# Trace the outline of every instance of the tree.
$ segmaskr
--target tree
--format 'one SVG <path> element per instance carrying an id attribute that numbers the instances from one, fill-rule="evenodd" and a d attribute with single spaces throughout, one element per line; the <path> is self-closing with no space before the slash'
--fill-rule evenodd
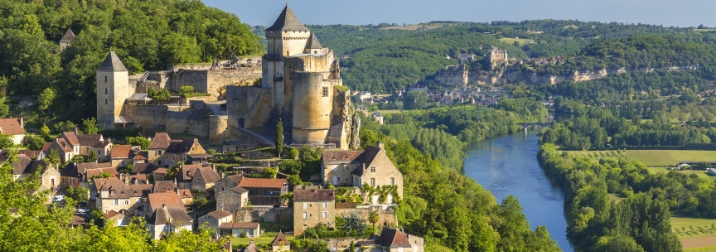
<path id="1" fill-rule="evenodd" d="M 373 226 L 373 229 L 375 229 L 375 225 L 379 220 L 380 215 L 379 214 L 377 211 L 372 211 L 369 215 L 369 219 L 368 217 L 369 222 L 371 222 Z"/>
<path id="2" fill-rule="evenodd" d="M 86 201 L 88 198 L 88 189 L 85 187 L 79 186 L 75 188 L 76 187 L 69 186 L 65 191 L 65 196 L 71 198 L 75 202 L 79 202 Z"/>
<path id="3" fill-rule="evenodd" d="M 7 135 L 0 135 L 0 148 L 5 149 L 3 148 L 8 148 L 14 145 L 14 144 L 11 138 Z"/>
<path id="4" fill-rule="evenodd" d="M 346 222 L 342 227 L 347 233 L 351 233 L 356 234 L 363 231 L 366 227 L 364 221 L 360 217 L 359 218 L 355 212 L 351 212 L 351 214 L 346 218 Z"/>
<path id="5" fill-rule="evenodd" d="M 83 120 L 84 132 L 86 134 L 97 134 L 99 130 L 98 124 L 97 123 L 96 118 L 91 118 L 87 119 L 81 119 Z"/>
<path id="6" fill-rule="evenodd" d="M 95 151 L 93 150 L 92 149 L 89 158 L 88 156 L 88 161 L 90 162 L 97 161 L 97 155 Z"/>
<path id="7" fill-rule="evenodd" d="M 276 155 L 280 158 L 284 148 L 283 124 L 281 118 L 280 117 L 276 125 L 276 137 L 275 139 Z"/>
<path id="8" fill-rule="evenodd" d="M 50 131 L 49 127 L 47 125 L 43 124 L 43 125 L 40 129 L 41 136 L 43 137 L 45 141 L 49 141 L 51 140 Z"/>
<path id="9" fill-rule="evenodd" d="M 180 88 L 180 92 L 181 96 L 186 98 L 188 95 L 193 94 L 194 90 L 194 87 L 192 86 L 181 86 Z"/>
<path id="10" fill-rule="evenodd" d="M 54 90 L 50 88 L 45 88 L 42 92 L 38 97 L 37 99 L 38 105 L 38 109 L 42 111 L 46 111 L 51 105 L 56 97 L 56 94 Z"/>
<path id="11" fill-rule="evenodd" d="M 142 151 L 143 150 L 146 150 L 151 143 L 152 142 L 148 139 L 144 137 L 140 136 L 127 136 L 125 139 L 126 144 L 134 146 L 141 146 Z"/>
<path id="12" fill-rule="evenodd" d="M 24 141 L 29 149 L 34 150 L 40 150 L 44 144 L 45 142 L 43 138 L 32 134 L 28 134 L 27 136 L 26 134 Z"/>
<path id="13" fill-rule="evenodd" d="M 420 92 L 408 92 L 405 96 L 403 103 L 405 109 L 423 109 L 427 107 L 428 105 L 428 96 L 426 92 L 418 91 Z"/>
<path id="14" fill-rule="evenodd" d="M 6 99 L 7 98 L 3 97 L 1 98 L 0 99 L 0 117 L 6 117 L 9 112 L 9 107 L 6 103 Z"/>
<path id="15" fill-rule="evenodd" d="M 59 154 L 59 152 L 55 149 L 53 148 L 52 150 L 51 148 L 45 160 L 48 164 L 49 165 L 53 165 L 57 168 L 61 161 Z"/>

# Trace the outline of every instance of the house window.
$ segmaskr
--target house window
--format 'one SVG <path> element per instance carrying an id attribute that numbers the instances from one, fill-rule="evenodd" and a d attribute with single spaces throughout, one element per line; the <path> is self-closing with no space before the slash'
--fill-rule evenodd
<path id="1" fill-rule="evenodd" d="M 115 195 L 115 190 L 111 190 L 110 193 L 110 195 Z"/>
<path id="2" fill-rule="evenodd" d="M 305 202 L 303 202 L 303 209 L 307 209 L 307 203 Z"/>
<path id="3" fill-rule="evenodd" d="M 374 166 L 370 168 L 371 173 L 375 173 L 376 171 L 376 166 L 375 168 Z"/>
<path id="4" fill-rule="evenodd" d="M 119 201 L 120 200 L 116 199 L 113 201 L 114 205 L 119 205 Z"/>
<path id="5" fill-rule="evenodd" d="M 328 97 L 328 87 L 322 87 L 322 97 Z"/>
<path id="6" fill-rule="evenodd" d="M 375 186 L 375 178 L 371 178 L 371 184 L 370 182 L 371 186 Z"/>
<path id="7" fill-rule="evenodd" d="M 337 181 L 340 181 L 340 177 L 337 177 Z"/>
<path id="8" fill-rule="evenodd" d="M 306 220 L 308 216 L 306 211 L 305 213 L 304 211 L 303 215 L 303 219 Z"/>
<path id="9" fill-rule="evenodd" d="M 125 205 L 129 205 L 129 200 L 125 200 Z"/>
<path id="10" fill-rule="evenodd" d="M 70 185 L 74 185 L 74 179 L 70 179 Z"/>
<path id="11" fill-rule="evenodd" d="M 327 211 L 323 211 L 323 218 L 328 218 L 327 213 Z"/>
<path id="12" fill-rule="evenodd" d="M 390 183 L 391 185 L 395 185 L 395 180 L 392 176 L 390 179 Z"/>
<path id="13" fill-rule="evenodd" d="M 327 202 L 323 202 L 323 208 L 327 208 Z"/>

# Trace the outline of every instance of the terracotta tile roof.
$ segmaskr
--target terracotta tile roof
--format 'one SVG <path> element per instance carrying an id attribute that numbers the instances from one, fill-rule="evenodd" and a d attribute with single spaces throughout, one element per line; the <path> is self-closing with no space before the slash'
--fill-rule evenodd
<path id="1" fill-rule="evenodd" d="M 286 246 L 290 246 L 290 243 L 282 232 L 283 231 L 280 231 L 271 244 L 273 245 L 271 246 L 279 246 L 283 245 Z"/>
<path id="2" fill-rule="evenodd" d="M 119 180 L 119 179 L 115 177 L 111 177 L 109 178 L 97 178 L 93 180 L 95 187 L 98 191 L 102 188 L 107 181 L 112 180 Z"/>
<path id="3" fill-rule="evenodd" d="M 332 189 L 295 189 L 294 191 L 293 198 L 294 202 L 318 201 L 335 201 L 335 191 Z"/>
<path id="4" fill-rule="evenodd" d="M 100 146 L 104 143 L 102 134 L 77 134 L 76 136 L 81 146 Z"/>
<path id="5" fill-rule="evenodd" d="M 107 172 L 110 173 L 111 177 L 113 177 L 117 176 L 117 172 L 115 168 L 111 167 L 109 168 L 104 168 L 88 169 L 86 170 L 86 174 L 87 178 L 92 178 L 90 177 L 96 176 L 103 172 Z"/>
<path id="6" fill-rule="evenodd" d="M 134 156 L 134 151 L 132 150 L 132 146 L 128 145 L 115 145 L 112 149 L 110 155 L 112 159 L 129 158 Z"/>
<path id="7" fill-rule="evenodd" d="M 49 149 L 52 144 L 52 142 L 45 142 L 43 145 L 41 150 L 47 154 L 49 153 Z"/>
<path id="8" fill-rule="evenodd" d="M 69 142 L 69 144 L 75 145 L 79 145 L 80 144 L 76 133 L 74 132 L 64 132 L 62 136 L 64 138 Z"/>
<path id="9" fill-rule="evenodd" d="M 388 228 L 384 228 L 381 233 L 381 234 L 377 240 L 377 243 L 384 247 L 411 247 L 407 234 L 401 231 L 394 229 Z"/>
<path id="10" fill-rule="evenodd" d="M 322 160 L 324 164 L 342 164 L 355 162 L 360 163 L 362 160 L 359 159 L 360 155 L 365 151 L 324 151 L 322 154 Z"/>
<path id="11" fill-rule="evenodd" d="M 167 149 L 170 145 L 172 141 L 168 134 L 165 132 L 157 132 L 152 140 L 152 141 L 148 148 L 151 149 Z"/>
<path id="12" fill-rule="evenodd" d="M 257 252 L 258 250 L 256 246 L 253 242 L 253 239 L 248 246 L 242 250 L 240 251 L 245 252 Z"/>
<path id="13" fill-rule="evenodd" d="M 202 167 L 198 169 L 197 170 L 197 174 L 200 173 L 206 183 L 214 183 L 220 180 L 221 180 L 221 178 L 219 174 L 214 170 L 210 167 Z"/>
<path id="14" fill-rule="evenodd" d="M 249 223 L 224 223 L 220 224 L 219 228 L 224 229 L 255 229 L 259 228 L 259 223 L 257 222 L 251 222 Z"/>
<path id="15" fill-rule="evenodd" d="M 286 179 L 278 179 L 258 178 L 244 178 L 239 182 L 239 186 L 245 188 L 281 188 L 286 183 Z"/>
<path id="16" fill-rule="evenodd" d="M 5 135 L 21 135 L 25 134 L 25 131 L 20 123 L 21 119 L 17 118 L 3 118 L 1 119 L 0 120 L 0 133 L 4 134 Z"/>
<path id="17" fill-rule="evenodd" d="M 173 182 L 171 181 L 155 181 L 152 193 L 174 192 L 174 188 L 178 186 Z"/>
<path id="18" fill-rule="evenodd" d="M 233 215 L 231 213 L 221 210 L 217 210 L 209 213 L 208 214 L 208 215 L 214 217 L 215 219 L 219 219 Z"/>
<path id="19" fill-rule="evenodd" d="M 148 157 L 147 152 L 140 152 L 136 155 L 135 155 L 133 159 L 136 160 L 148 160 L 147 155 Z"/>
<path id="20" fill-rule="evenodd" d="M 73 146 L 66 141 L 66 139 L 62 138 L 58 138 L 54 140 L 58 146 L 62 151 L 66 153 L 74 151 Z"/>
<path id="21" fill-rule="evenodd" d="M 181 196 L 176 193 L 172 191 L 171 192 L 157 193 L 152 193 L 148 195 L 148 199 L 149 205 L 153 211 L 158 208 L 162 208 L 165 204 L 167 208 L 179 208 L 183 209 L 184 205 L 182 201 Z"/>
<path id="22" fill-rule="evenodd" d="M 201 164 L 191 164 L 189 165 L 183 165 L 181 166 L 179 175 L 177 177 L 178 181 L 189 181 L 196 175 L 199 168 L 200 168 L 204 166 Z"/>
<path id="23" fill-rule="evenodd" d="M 109 211 L 103 216 L 107 218 L 108 219 L 110 219 L 120 214 L 121 213 L 119 213 L 114 210 L 111 210 Z"/>
<path id="24" fill-rule="evenodd" d="M 177 191 L 179 192 L 179 193 L 182 198 L 183 199 L 192 198 L 193 200 L 193 196 L 190 189 L 181 189 Z"/>
<path id="25" fill-rule="evenodd" d="M 161 168 L 161 167 L 156 169 L 151 173 L 156 174 L 166 174 L 166 173 L 168 169 L 166 168 Z"/>
<path id="26" fill-rule="evenodd" d="M 31 158 L 32 159 L 36 159 L 41 155 L 42 151 L 38 150 L 18 150 L 19 154 L 23 154 Z"/>

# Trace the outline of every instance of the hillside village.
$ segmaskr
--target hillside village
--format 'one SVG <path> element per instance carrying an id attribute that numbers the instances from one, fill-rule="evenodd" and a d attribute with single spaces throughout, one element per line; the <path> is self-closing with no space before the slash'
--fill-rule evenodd
<path id="1" fill-rule="evenodd" d="M 140 76 L 130 76 L 121 59 L 112 50 L 97 70 L 97 128 L 105 130 L 135 128 L 148 137 L 136 144 L 99 134 L 84 134 L 77 130 L 64 132 L 42 146 L 41 150 L 9 149 L 0 151 L 2 162 L 13 161 L 13 180 L 18 181 L 39 172 L 41 184 L 36 193 L 47 193 L 47 204 L 64 204 L 70 194 L 81 192 L 72 224 L 85 226 L 92 222 L 104 225 L 125 226 L 141 217 L 154 240 L 182 230 L 196 231 L 202 228 L 210 228 L 217 238 L 224 236 L 243 238 L 242 251 L 259 251 L 261 246 L 269 246 L 271 251 L 289 251 L 294 236 L 316 235 L 318 231 L 342 234 L 326 240 L 330 248 L 341 250 L 356 246 L 363 251 L 424 251 L 424 239 L 400 230 L 395 207 L 403 197 L 403 175 L 388 157 L 384 145 L 361 146 L 358 136 L 360 119 L 349 98 L 350 92 L 342 83 L 338 63 L 331 50 L 320 45 L 315 35 L 299 21 L 287 5 L 272 26 L 266 29 L 269 52 L 261 58 L 240 58 L 207 66 L 187 65 L 164 71 L 146 72 Z M 0 119 L 0 132 L 10 137 L 16 147 L 27 142 L 22 118 Z M 317 154 L 317 172 L 307 175 L 310 179 L 303 181 L 283 168 L 283 162 L 305 165 L 307 153 Z M 272 140 L 284 138 L 260 129 L 276 124 L 279 118 L 284 122 L 286 143 L 275 144 Z M 172 96 L 167 99 L 152 98 L 154 91 L 166 89 L 174 93 L 187 90 L 189 86 L 193 95 Z M 75 36 L 69 29 L 60 42 L 61 50 L 70 47 Z M 260 237 L 273 237 L 269 245 L 255 243 Z M 350 231 L 339 232 L 350 226 Z"/>

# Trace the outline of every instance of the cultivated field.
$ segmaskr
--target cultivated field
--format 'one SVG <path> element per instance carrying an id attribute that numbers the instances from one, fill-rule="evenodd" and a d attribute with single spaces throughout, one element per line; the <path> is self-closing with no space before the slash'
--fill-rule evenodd
<path id="1" fill-rule="evenodd" d="M 682 243 L 685 250 L 692 251 L 716 251 L 716 219 L 703 219 L 693 218 L 671 217 L 672 231 L 676 233 Z"/>
<path id="2" fill-rule="evenodd" d="M 605 157 L 613 157 L 617 158 L 622 157 L 632 161 L 637 161 L 651 167 L 664 167 L 677 165 L 681 161 L 712 162 L 716 162 L 716 151 L 686 150 L 627 150 L 626 152 L 612 151 L 569 151 L 569 155 L 580 155 L 597 159 Z"/>
<path id="3" fill-rule="evenodd" d="M 534 42 L 534 40 L 528 39 L 510 38 L 501 38 L 500 41 L 509 44 L 513 44 L 516 42 L 517 42 L 521 45 L 523 45 L 528 42 Z"/>

